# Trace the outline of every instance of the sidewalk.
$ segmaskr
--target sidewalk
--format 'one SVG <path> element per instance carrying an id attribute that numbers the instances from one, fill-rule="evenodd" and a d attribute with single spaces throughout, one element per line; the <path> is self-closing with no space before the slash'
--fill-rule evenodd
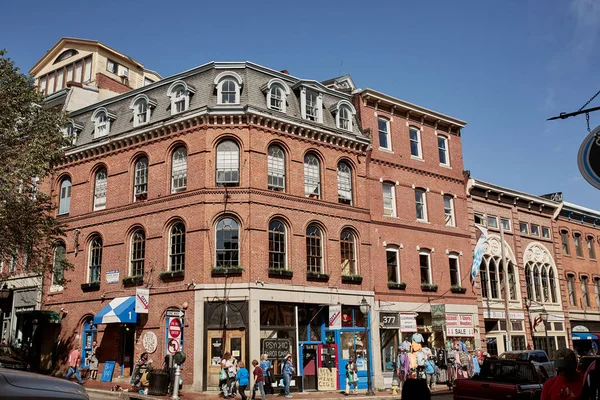
<path id="1" fill-rule="evenodd" d="M 117 398 L 126 400 L 130 399 L 161 400 L 165 400 L 171 398 L 168 396 L 156 396 L 144 395 L 134 392 L 126 392 L 124 391 L 112 392 L 111 388 L 116 385 L 121 385 L 122 389 L 127 389 L 130 385 L 124 385 L 114 382 L 86 381 L 84 386 L 89 393 L 100 393 L 104 395 L 111 395 Z M 317 400 L 339 400 L 347 398 L 353 400 L 368 400 L 374 398 L 371 396 L 366 396 L 363 391 L 356 395 L 345 396 L 340 390 L 334 392 L 303 392 L 293 393 L 294 399 L 300 400 L 304 399 Z M 184 390 L 178 394 L 184 400 L 221 400 L 223 399 L 219 392 L 196 392 Z M 390 389 L 383 391 L 375 392 L 377 400 L 395 400 L 400 399 L 400 395 L 392 395 Z M 437 395 L 452 393 L 445 385 L 444 387 L 439 387 L 437 391 L 431 393 L 433 397 Z M 277 400 L 285 398 L 277 395 L 275 396 L 268 396 L 268 399 Z M 239 400 L 242 398 L 238 395 L 234 400 Z M 247 390 L 249 399 L 252 394 Z"/>

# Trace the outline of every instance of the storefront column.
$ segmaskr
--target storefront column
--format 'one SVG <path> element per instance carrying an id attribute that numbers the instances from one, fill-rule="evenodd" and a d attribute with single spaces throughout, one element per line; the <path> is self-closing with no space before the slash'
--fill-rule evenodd
<path id="1" fill-rule="evenodd" d="M 205 365 L 204 358 L 205 347 L 204 328 L 204 303 L 201 290 L 195 290 L 194 313 L 194 338 L 193 351 L 193 367 L 194 375 L 192 387 L 193 391 L 202 391 L 203 387 L 204 365 Z"/>
<path id="2" fill-rule="evenodd" d="M 249 353 L 249 362 L 256 360 L 260 362 L 261 351 L 260 340 L 261 335 L 260 332 L 260 302 L 255 291 L 250 290 L 249 308 L 250 312 L 249 319 Z M 253 367 L 250 364 L 249 369 Z"/>

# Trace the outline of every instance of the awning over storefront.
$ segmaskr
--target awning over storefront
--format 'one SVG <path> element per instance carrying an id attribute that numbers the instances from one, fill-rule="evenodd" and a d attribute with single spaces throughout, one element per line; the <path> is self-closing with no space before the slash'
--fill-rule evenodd
<path id="1" fill-rule="evenodd" d="M 35 323 L 61 324 L 61 317 L 57 312 L 49 310 L 34 310 L 28 311 L 19 314 L 24 318 L 32 320 L 34 324 Z"/>
<path id="2" fill-rule="evenodd" d="M 135 304 L 136 300 L 134 295 L 129 297 L 120 297 L 114 299 L 99 312 L 94 317 L 93 323 L 96 324 L 119 323 L 137 323 L 137 314 L 135 311 Z"/>
<path id="3" fill-rule="evenodd" d="M 572 335 L 572 340 L 597 340 L 598 338 L 598 336 L 594 334 L 590 333 L 583 333 L 573 332 Z"/>

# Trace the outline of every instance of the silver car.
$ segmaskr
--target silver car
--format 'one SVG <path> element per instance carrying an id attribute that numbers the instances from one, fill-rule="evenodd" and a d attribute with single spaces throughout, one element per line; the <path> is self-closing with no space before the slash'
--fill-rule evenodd
<path id="1" fill-rule="evenodd" d="M 90 400 L 84 387 L 76 383 L 61 379 L 33 373 L 3 368 L 0 368 L 0 398 L 8 400 L 35 399 L 43 400 L 52 399 Z"/>

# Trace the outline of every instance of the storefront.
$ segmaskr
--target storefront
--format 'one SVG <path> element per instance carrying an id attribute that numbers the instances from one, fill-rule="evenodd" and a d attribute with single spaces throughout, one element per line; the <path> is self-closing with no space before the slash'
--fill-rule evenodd
<path id="1" fill-rule="evenodd" d="M 579 355 L 594 355 L 599 354 L 600 334 L 600 322 L 590 321 L 577 321 L 571 320 L 571 334 L 573 342 L 573 348 L 577 353 Z"/>
<path id="2" fill-rule="evenodd" d="M 508 350 L 506 342 L 506 325 L 505 312 L 500 310 L 484 310 L 484 320 L 486 343 L 487 352 L 492 356 L 498 356 Z M 525 313 L 518 311 L 510 312 L 511 334 L 511 350 L 527 350 L 527 345 L 525 326 Z"/>
<path id="3" fill-rule="evenodd" d="M 461 345 L 461 350 L 466 349 L 467 351 L 471 351 L 475 350 L 474 340 L 475 332 L 473 322 L 473 314 L 446 314 L 445 318 L 446 332 L 445 348 L 448 349 L 453 348 L 455 343 L 461 343 L 465 345 L 463 349 Z"/>
<path id="4" fill-rule="evenodd" d="M 549 312 L 547 322 L 543 323 L 541 316 L 541 312 L 530 312 L 530 320 L 532 325 L 533 339 L 533 348 L 544 350 L 552 358 L 554 358 L 555 349 L 567 347 L 568 342 L 565 324 L 565 318 L 563 312 Z"/>

